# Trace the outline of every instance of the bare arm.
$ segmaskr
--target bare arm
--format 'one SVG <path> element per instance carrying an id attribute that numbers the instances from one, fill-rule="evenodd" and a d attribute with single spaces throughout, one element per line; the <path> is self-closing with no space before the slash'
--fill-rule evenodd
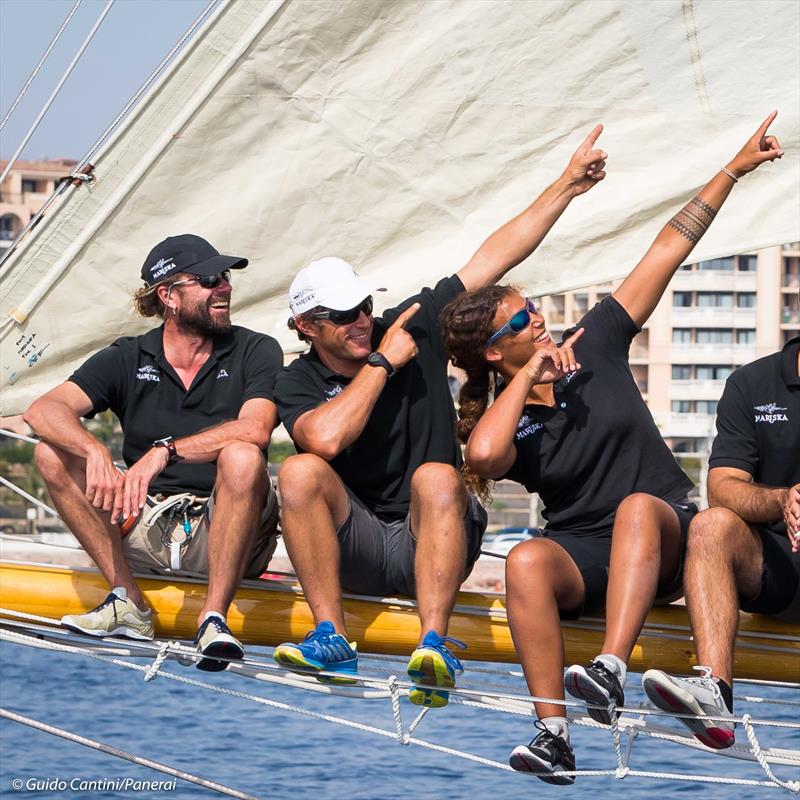
<path id="1" fill-rule="evenodd" d="M 615 299 L 623 306 L 636 324 L 641 327 L 652 313 L 662 296 L 670 280 L 679 266 L 688 256 L 705 233 L 734 186 L 734 180 L 720 170 L 691 201 L 666 224 L 642 259 L 614 294 Z M 757 168 L 761 164 L 781 157 L 783 153 L 776 138 L 765 133 L 778 112 L 772 112 L 726 167 L 737 179 Z"/>
<path id="2" fill-rule="evenodd" d="M 771 488 L 758 485 L 753 482 L 753 477 L 746 471 L 730 467 L 714 467 L 708 473 L 708 497 L 710 506 L 728 508 L 748 523 L 771 523 L 783 519 L 785 507 L 789 498 L 789 490 L 785 488 Z"/>
<path id="3" fill-rule="evenodd" d="M 592 148 L 603 129 L 602 125 L 597 125 L 574 154 L 563 174 L 540 195 L 531 206 L 498 229 L 485 241 L 468 262 L 457 274 L 468 291 L 494 284 L 512 268 L 529 256 L 539 245 L 574 197 L 584 193 L 606 176 L 604 171 L 606 155 L 602 150 Z"/>
<path id="4" fill-rule="evenodd" d="M 521 368 L 494 402 L 483 415 L 470 435 L 465 452 L 465 461 L 474 473 L 484 479 L 496 479 L 507 473 L 516 458 L 514 440 L 519 420 L 532 387 L 536 384 L 553 383 L 569 372 L 576 372 L 581 366 L 575 359 L 573 345 L 583 334 L 584 329 L 580 328 L 560 347 L 539 348 L 525 366 Z"/>
<path id="5" fill-rule="evenodd" d="M 292 437 L 301 448 L 326 460 L 331 460 L 360 436 L 388 379 L 387 371 L 382 368 L 364 365 L 346 388 L 334 398 L 301 415 L 295 422 L 292 429 Z M 389 328 L 378 346 L 378 350 L 396 370 L 417 356 L 418 348 L 413 338 L 404 327 L 420 308 L 419 303 L 414 303 L 399 315 Z"/>
<path id="6" fill-rule="evenodd" d="M 81 417 L 92 410 L 93 405 L 87 394 L 75 383 L 66 381 L 34 401 L 24 414 L 24 419 L 42 440 L 86 460 L 86 496 L 95 508 L 109 512 L 113 505 L 115 494 L 121 482 L 121 475 L 115 466 L 109 449 L 86 429 L 81 422 Z"/>

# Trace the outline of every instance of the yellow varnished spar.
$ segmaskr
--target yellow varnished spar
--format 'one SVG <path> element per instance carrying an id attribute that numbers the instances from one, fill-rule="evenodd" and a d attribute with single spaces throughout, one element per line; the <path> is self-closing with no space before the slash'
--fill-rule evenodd
<path id="1" fill-rule="evenodd" d="M 107 585 L 96 570 L 0 562 L 0 608 L 57 619 L 66 614 L 82 613 L 98 605 L 108 593 Z M 279 581 L 248 581 L 238 592 L 227 617 L 230 628 L 244 643 L 270 645 L 301 639 L 314 623 L 308 607 L 298 588 Z M 740 678 L 797 681 L 800 674 L 800 629 L 765 616 L 743 614 L 737 643 L 735 675 Z M 406 656 L 418 643 L 419 626 L 415 608 L 409 600 L 345 599 L 348 630 L 362 652 Z M 481 661 L 517 662 L 507 622 L 503 595 L 462 592 L 448 634 L 469 643 L 463 657 Z M 633 654 L 629 669 L 638 672 L 653 667 L 686 674 L 695 663 L 686 610 L 677 605 L 651 611 Z M 159 638 L 192 638 L 196 630 L 196 619 L 205 599 L 206 585 L 199 581 L 169 578 L 139 578 L 140 585 L 149 603 L 157 611 L 156 632 Z M 564 625 L 567 663 L 588 663 L 601 649 L 603 619 L 584 619 Z"/>

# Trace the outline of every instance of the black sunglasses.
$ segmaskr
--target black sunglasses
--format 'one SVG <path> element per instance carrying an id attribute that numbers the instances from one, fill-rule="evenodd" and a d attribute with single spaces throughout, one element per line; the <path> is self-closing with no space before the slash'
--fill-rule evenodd
<path id="1" fill-rule="evenodd" d="M 500 338 L 509 334 L 515 336 L 523 331 L 530 325 L 531 319 L 531 314 L 537 313 L 536 306 L 530 298 L 527 298 L 525 307 L 516 312 L 506 323 L 487 340 L 485 347 L 489 347 Z"/>
<path id="2" fill-rule="evenodd" d="M 173 282 L 170 286 L 175 286 L 191 282 L 197 282 L 203 288 L 207 289 L 214 288 L 220 284 L 223 280 L 230 283 L 231 275 L 231 270 L 225 270 L 217 274 L 209 275 L 197 276 Z"/>
<path id="3" fill-rule="evenodd" d="M 335 325 L 339 326 L 353 323 L 357 320 L 362 312 L 367 316 L 372 315 L 373 305 L 373 301 L 372 296 L 369 296 L 357 306 L 347 310 L 337 310 L 324 308 L 320 308 L 310 313 L 313 320 L 326 320 Z"/>

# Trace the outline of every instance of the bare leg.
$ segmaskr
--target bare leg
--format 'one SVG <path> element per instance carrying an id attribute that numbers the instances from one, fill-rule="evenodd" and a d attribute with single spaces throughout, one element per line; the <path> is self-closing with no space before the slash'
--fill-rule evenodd
<path id="1" fill-rule="evenodd" d="M 645 620 L 655 599 L 658 585 L 675 577 L 679 566 L 680 552 L 680 525 L 674 510 L 665 502 L 651 495 L 638 493 L 628 497 L 620 504 L 613 529 L 608 588 L 606 602 L 606 631 L 602 652 L 613 654 L 627 663 Z"/>
<path id="2" fill-rule="evenodd" d="M 762 567 L 762 548 L 760 539 L 748 525 L 729 509 L 712 507 L 695 517 L 690 527 L 685 568 L 685 583 L 687 603 L 699 663 L 710 667 L 713 674 L 731 685 L 732 679 L 734 641 L 738 623 L 739 593 L 749 599 L 756 597 L 760 591 Z"/>
<path id="3" fill-rule="evenodd" d="M 98 512 L 85 497 L 85 460 L 51 444 L 40 442 L 35 449 L 35 462 L 45 482 L 56 509 L 64 522 L 96 564 L 110 587 L 124 587 L 130 599 L 142 610 L 148 607 L 135 580 L 123 553 L 121 536 L 118 526 L 111 525 L 109 512 Z"/>
<path id="4" fill-rule="evenodd" d="M 288 553 L 304 591 L 315 621 L 330 620 L 337 632 L 347 637 L 341 596 L 340 573 L 340 549 L 336 531 L 346 520 L 349 513 L 349 498 L 341 481 L 326 461 L 312 454 L 300 454 L 287 459 L 282 466 L 279 475 L 281 498 L 282 530 Z"/>
<path id="5" fill-rule="evenodd" d="M 466 558 L 466 536 L 464 520 L 468 499 L 467 492 L 457 471 L 447 464 L 429 463 L 421 466 L 413 474 L 411 484 L 411 529 L 417 540 L 414 566 L 419 617 L 421 626 L 420 641 L 428 631 L 434 630 L 441 635 L 446 635 L 450 617 L 464 574 Z"/>
<path id="6" fill-rule="evenodd" d="M 216 611 L 226 614 L 249 561 L 255 542 L 262 510 L 267 497 L 268 477 L 262 451 L 255 445 L 238 441 L 222 449 L 218 457 L 214 504 L 214 510 L 208 532 L 208 589 L 207 598 L 198 618 L 199 625 L 208 611 Z"/>
<path id="7" fill-rule="evenodd" d="M 578 567 L 566 551 L 557 543 L 543 539 L 535 539 L 515 546 L 506 560 L 507 609 L 510 627 L 516 650 L 521 662 L 530 694 L 556 699 L 564 699 L 564 655 L 559 609 L 572 610 L 581 607 L 584 597 L 584 583 Z M 565 706 L 548 703 L 535 703 L 536 714 L 540 718 L 565 716 Z"/>

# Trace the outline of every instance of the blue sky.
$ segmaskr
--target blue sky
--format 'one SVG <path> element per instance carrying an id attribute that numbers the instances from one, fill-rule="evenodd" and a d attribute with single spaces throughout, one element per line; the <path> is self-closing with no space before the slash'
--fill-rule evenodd
<path id="1" fill-rule="evenodd" d="M 65 157 L 80 158 L 88 149 L 189 26 L 208 4 L 209 0 L 117 0 L 20 158 L 31 159 Z M 0 120 L 8 109 L 74 4 L 74 0 L 0 0 Z M 41 109 L 105 5 L 105 0 L 84 0 L 12 117 L 0 134 L 0 158 L 11 156 Z"/>

